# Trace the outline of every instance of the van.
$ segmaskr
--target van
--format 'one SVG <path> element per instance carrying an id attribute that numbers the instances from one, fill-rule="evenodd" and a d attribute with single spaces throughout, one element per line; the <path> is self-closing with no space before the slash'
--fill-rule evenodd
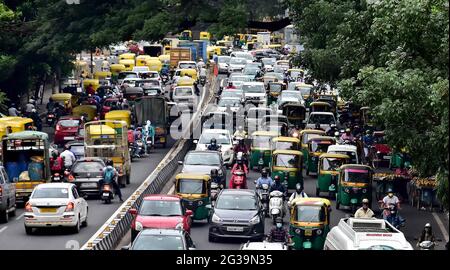
<path id="1" fill-rule="evenodd" d="M 371 218 L 371 219 L 344 218 L 340 220 L 339 224 L 331 229 L 326 238 L 324 246 L 324 250 L 413 250 L 412 246 L 406 239 L 403 233 L 395 228 L 388 222 L 382 219 Z"/>

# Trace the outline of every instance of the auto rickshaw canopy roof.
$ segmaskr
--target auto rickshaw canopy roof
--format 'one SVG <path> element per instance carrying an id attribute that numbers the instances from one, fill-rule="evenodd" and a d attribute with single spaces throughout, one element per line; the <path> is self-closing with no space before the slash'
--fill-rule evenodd
<path id="1" fill-rule="evenodd" d="M 37 139 L 44 140 L 48 141 L 48 134 L 43 132 L 35 131 L 23 131 L 21 132 L 17 132 L 8 134 L 6 138 L 7 139 L 21 140 L 30 139 Z"/>
<path id="2" fill-rule="evenodd" d="M 131 117 L 131 112 L 128 110 L 115 110 L 108 112 L 105 114 L 105 118 L 126 118 Z"/>
<path id="3" fill-rule="evenodd" d="M 193 86 L 195 81 L 191 78 L 181 78 L 179 79 L 178 80 L 176 84 L 178 85 L 176 86 Z"/>
<path id="4" fill-rule="evenodd" d="M 364 169 L 369 171 L 369 172 L 373 171 L 372 167 L 366 165 L 358 164 L 345 164 L 340 167 L 340 170 L 343 171 L 347 169 Z"/>
<path id="5" fill-rule="evenodd" d="M 327 208 L 331 206 L 331 202 L 328 199 L 315 197 L 311 197 L 307 198 L 297 198 L 292 201 L 292 205 L 304 205 L 323 206 L 327 206 Z"/>
<path id="6" fill-rule="evenodd" d="M 302 136 L 304 134 L 325 134 L 325 131 L 321 130 L 311 129 L 306 129 L 301 131 L 300 132 L 300 136 Z"/>
<path id="7" fill-rule="evenodd" d="M 294 155 L 303 156 L 303 153 L 301 151 L 293 150 L 275 150 L 273 153 L 273 155 L 285 154 L 286 155 Z"/>
<path id="8" fill-rule="evenodd" d="M 211 177 L 210 176 L 205 174 L 187 173 L 180 173 L 175 176 L 176 180 L 183 179 L 201 180 L 206 181 L 210 181 Z"/>
<path id="9" fill-rule="evenodd" d="M 119 60 L 130 59 L 132 59 L 134 62 L 134 60 L 136 56 L 136 54 L 134 53 L 125 53 L 118 56 Z"/>
<path id="10" fill-rule="evenodd" d="M 349 159 L 351 158 L 347 155 L 341 154 L 327 153 L 323 153 L 325 154 L 321 154 L 319 157 L 320 160 L 327 158 L 331 158 L 344 159 Z"/>
<path id="11" fill-rule="evenodd" d="M 72 96 L 72 94 L 68 93 L 56 93 L 58 94 L 54 94 L 50 97 L 55 101 L 66 101 L 71 100 Z"/>
<path id="12" fill-rule="evenodd" d="M 256 131 L 254 132 L 253 132 L 251 136 L 253 137 L 258 136 L 265 136 L 278 137 L 278 132 L 272 131 Z"/>
<path id="13" fill-rule="evenodd" d="M 331 142 L 335 143 L 336 139 L 333 137 L 325 136 L 322 136 L 318 137 L 310 138 L 308 141 L 308 143 L 315 142 L 313 141 L 318 142 Z"/>
<path id="14" fill-rule="evenodd" d="M 300 140 L 299 139 L 294 137 L 279 136 L 277 137 L 272 139 L 273 142 L 289 142 L 300 143 Z"/>
<path id="15" fill-rule="evenodd" d="M 116 133 L 117 133 L 115 129 L 105 124 L 103 125 L 89 125 L 88 128 L 88 134 L 96 136 L 97 135 L 116 135 Z"/>
<path id="16" fill-rule="evenodd" d="M 331 104 L 327 103 L 329 102 L 321 101 L 315 101 L 310 103 L 310 107 L 317 106 L 321 106 L 330 107 L 330 108 L 332 107 Z"/>

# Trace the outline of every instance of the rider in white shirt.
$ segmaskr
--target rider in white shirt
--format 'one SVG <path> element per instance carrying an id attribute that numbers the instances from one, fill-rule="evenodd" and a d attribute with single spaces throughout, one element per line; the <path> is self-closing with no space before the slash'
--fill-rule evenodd
<path id="1" fill-rule="evenodd" d="M 299 183 L 297 183 L 296 186 L 296 190 L 290 197 L 288 202 L 288 206 L 289 204 L 290 206 L 294 199 L 299 198 L 308 198 L 307 194 L 303 191 L 303 186 Z"/>

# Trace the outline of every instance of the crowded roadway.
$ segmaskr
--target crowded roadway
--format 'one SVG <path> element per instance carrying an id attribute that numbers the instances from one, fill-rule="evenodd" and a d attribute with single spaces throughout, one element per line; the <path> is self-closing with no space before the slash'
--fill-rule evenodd
<path id="1" fill-rule="evenodd" d="M 106 57 L 104 51 L 96 58 L 94 72 L 89 72 L 87 56 L 75 63 L 74 77 L 68 79 L 62 94 L 51 95 L 45 118 L 6 133 L 2 144 L 3 170 L 15 184 L 14 201 L 0 226 L 0 249 L 78 249 L 89 240 L 122 204 L 147 178 L 165 157 L 175 143 L 171 133 L 177 130 L 173 125 L 178 118 L 198 111 L 209 94 L 214 96 L 206 110 L 200 112 L 202 127 L 197 137 L 188 138 L 193 145 L 159 194 L 144 194 L 139 208 L 130 210 L 133 220 L 124 238 L 116 244 L 116 249 L 200 249 L 204 250 L 271 249 L 295 250 L 312 249 L 443 249 L 448 239 L 448 231 L 442 224 L 443 214 L 428 201 L 414 197 L 414 182 L 421 182 L 409 174 L 414 164 L 406 152 L 393 153 L 383 139 L 383 129 L 370 123 L 370 108 L 359 108 L 341 99 L 335 89 L 319 84 L 303 68 L 293 66 L 288 49 L 264 46 L 254 49 L 226 40 L 226 46 L 205 48 L 203 56 L 191 54 L 184 60 L 174 45 L 167 54 L 163 45 L 151 45 L 160 50 L 156 57 L 147 55 L 155 50 L 138 50 L 110 48 L 107 53 L 118 56 Z M 8 117 L 28 118 L 36 109 L 23 108 L 19 115 L 0 117 L 0 124 L 9 130 Z M 355 243 L 356 233 L 364 244 Z M 20 168 L 23 163 L 28 163 L 28 171 Z M 31 100 L 28 107 L 36 106 Z"/>

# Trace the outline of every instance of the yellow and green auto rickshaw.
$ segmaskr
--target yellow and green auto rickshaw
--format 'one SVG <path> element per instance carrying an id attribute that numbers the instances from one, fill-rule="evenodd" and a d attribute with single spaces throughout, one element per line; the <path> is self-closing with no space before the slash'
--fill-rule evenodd
<path id="1" fill-rule="evenodd" d="M 196 69 L 181 69 L 180 71 L 180 75 L 181 77 L 185 76 L 189 76 L 190 77 L 195 81 L 199 80 L 198 79 L 198 74 Z"/>
<path id="2" fill-rule="evenodd" d="M 111 64 L 110 66 L 110 70 L 113 76 L 118 76 L 118 74 L 125 71 L 126 69 L 125 65 L 121 64 Z"/>
<path id="3" fill-rule="evenodd" d="M 271 145 L 271 149 L 272 153 L 277 150 L 289 150 L 300 151 L 300 140 L 297 138 L 291 137 L 287 137 L 279 136 L 281 137 L 276 137 L 272 139 Z"/>
<path id="4" fill-rule="evenodd" d="M 301 143 L 301 150 L 303 154 L 304 160 L 307 161 L 309 157 L 308 143 L 309 139 L 321 136 L 325 136 L 326 132 L 322 130 L 306 129 L 299 132 L 299 139 Z M 306 165 L 306 162 L 304 162 L 304 165 Z"/>
<path id="5" fill-rule="evenodd" d="M 120 60 L 118 61 L 123 60 L 133 60 L 134 62 L 136 55 L 135 53 L 124 53 L 120 55 L 119 55 L 118 59 Z"/>
<path id="6" fill-rule="evenodd" d="M 141 55 L 137 56 L 135 60 L 136 60 L 136 66 L 147 66 L 148 62 L 151 58 L 151 56 L 149 55 Z"/>
<path id="7" fill-rule="evenodd" d="M 283 90 L 287 89 L 286 88 L 285 84 L 282 82 L 269 82 L 267 88 L 268 95 L 267 96 L 267 104 L 269 104 L 269 105 L 277 101 L 279 96 Z"/>
<path id="8" fill-rule="evenodd" d="M 128 110 L 116 110 L 108 112 L 105 115 L 105 120 L 112 120 L 123 121 L 127 124 L 127 128 L 130 128 L 131 124 L 131 112 Z"/>
<path id="9" fill-rule="evenodd" d="M 343 206 L 351 207 L 351 211 L 354 213 L 358 207 L 362 204 L 362 200 L 366 198 L 369 200 L 369 205 L 371 205 L 372 199 L 372 191 L 373 169 L 369 166 L 357 164 L 348 164 L 340 166 L 339 173 L 336 197 L 336 210 Z"/>
<path id="10" fill-rule="evenodd" d="M 211 38 L 211 34 L 208 32 L 200 32 L 200 40 L 208 40 L 208 42 Z"/>
<path id="11" fill-rule="evenodd" d="M 312 173 L 317 174 L 318 170 L 318 168 L 319 156 L 324 153 L 327 153 L 328 147 L 336 143 L 335 137 L 321 136 L 319 137 L 312 138 L 308 140 L 308 158 L 306 166 L 306 175 L 310 175 Z"/>
<path id="12" fill-rule="evenodd" d="M 337 179 L 339 175 L 339 168 L 343 165 L 350 163 L 350 157 L 347 155 L 339 154 L 325 153 L 319 156 L 318 173 L 318 179 L 316 189 L 316 197 L 319 197 L 320 192 L 328 192 L 329 198 L 335 198 L 336 189 L 337 185 Z"/>
<path id="13" fill-rule="evenodd" d="M 94 73 L 94 79 L 99 80 L 105 80 L 103 79 L 111 78 L 112 74 L 111 72 L 107 71 L 98 71 Z"/>
<path id="14" fill-rule="evenodd" d="M 250 162 L 249 163 L 250 168 L 252 169 L 256 167 L 260 170 L 265 167 L 269 166 L 271 158 L 271 141 L 274 137 L 278 137 L 278 132 L 268 131 L 255 131 L 251 136 L 250 140 L 251 140 Z"/>
<path id="15" fill-rule="evenodd" d="M 211 180 L 210 176 L 202 174 L 185 173 L 181 173 L 176 176 L 175 181 L 175 194 L 182 198 L 182 203 L 185 209 L 192 210 L 194 214 L 192 215 L 193 220 L 201 220 L 208 219 L 210 215 L 210 209 L 206 206 L 211 204 L 210 195 L 210 190 Z"/>
<path id="16" fill-rule="evenodd" d="M 123 60 L 119 60 L 119 64 L 121 64 L 125 66 L 125 71 L 132 71 L 135 66 L 135 60 L 133 59 L 121 59 Z"/>
<path id="17" fill-rule="evenodd" d="M 331 203 L 328 199 L 320 198 L 297 198 L 292 201 L 290 205 L 290 220 L 289 233 L 294 244 L 294 249 L 299 250 L 305 250 L 309 249 L 318 250 L 322 250 L 328 233 L 330 230 L 330 221 Z"/>
<path id="18" fill-rule="evenodd" d="M 288 75 L 292 80 L 297 81 L 298 79 L 302 79 L 304 76 L 304 71 L 303 69 L 293 68 L 292 69 L 288 69 Z"/>
<path id="19" fill-rule="evenodd" d="M 52 98 L 54 102 L 58 102 L 59 104 L 64 106 L 67 113 L 71 113 L 73 107 L 72 102 L 72 94 L 68 93 L 56 93 L 58 94 L 54 94 L 50 97 Z"/>
<path id="20" fill-rule="evenodd" d="M 161 71 L 163 65 L 159 58 L 155 58 L 157 59 L 151 59 L 147 61 L 147 67 L 148 67 L 150 71 L 154 71 L 159 72 Z"/>
<path id="21" fill-rule="evenodd" d="M 299 103 L 289 102 L 285 103 L 283 103 L 280 107 L 281 111 L 282 109 L 282 114 L 286 116 L 288 119 L 290 127 L 291 126 L 295 126 L 302 127 L 306 118 L 306 110 L 305 106 Z"/>
<path id="22" fill-rule="evenodd" d="M 321 101 L 315 101 L 310 103 L 310 112 L 334 112 L 332 111 L 332 107 L 329 103 Z"/>
<path id="23" fill-rule="evenodd" d="M 79 116 L 77 117 L 85 116 L 86 119 L 89 123 L 89 121 L 93 121 L 94 119 L 97 115 L 97 107 L 94 105 L 80 105 L 74 108 L 73 107 L 72 114 L 74 116 Z"/>
<path id="24" fill-rule="evenodd" d="M 303 155 L 300 151 L 288 150 L 275 150 L 272 155 L 271 166 L 272 177 L 278 175 L 288 189 L 294 189 L 297 183 L 300 183 L 303 187 L 303 176 L 302 172 L 303 166 Z"/>
<path id="25" fill-rule="evenodd" d="M 192 40 L 192 31 L 188 30 L 184 30 L 181 34 L 180 33 L 179 40 Z"/>
<path id="26" fill-rule="evenodd" d="M 0 124 L 3 124 L 7 130 L 10 126 L 13 133 L 20 132 L 28 130 L 35 125 L 31 118 L 20 117 L 16 117 L 6 116 L 8 117 L 4 117 L 0 118 Z"/>

